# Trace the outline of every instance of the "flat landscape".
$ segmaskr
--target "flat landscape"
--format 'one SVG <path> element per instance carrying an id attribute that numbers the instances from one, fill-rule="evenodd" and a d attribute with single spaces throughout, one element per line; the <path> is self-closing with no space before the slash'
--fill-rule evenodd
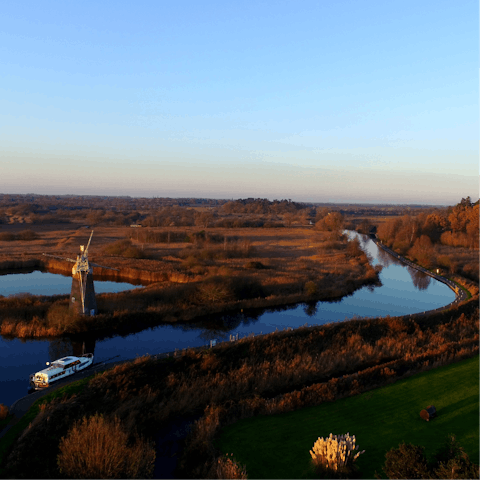
<path id="1" fill-rule="evenodd" d="M 60 259 L 65 257 L 75 259 L 81 245 L 87 245 L 90 234 L 94 230 L 88 258 L 97 264 L 118 269 L 115 271 L 94 267 L 94 279 L 116 280 L 146 285 L 146 289 L 118 294 L 104 294 L 97 297 L 99 315 L 94 323 L 70 318 L 68 322 L 58 322 L 58 311 L 68 311 L 68 299 L 43 302 L 24 310 L 21 317 L 15 316 L 14 310 L 18 311 L 18 299 L 3 299 L 5 313 L 0 330 L 3 335 L 24 336 L 53 336 L 95 329 L 107 332 L 114 323 L 115 328 L 126 327 L 133 322 L 131 316 L 143 311 L 143 326 L 190 320 L 197 317 L 229 310 L 239 311 L 243 308 L 289 305 L 301 302 L 340 298 L 367 284 L 378 284 L 378 272 L 369 263 L 369 259 L 356 242 L 349 241 L 341 232 L 342 222 L 330 229 L 301 225 L 287 226 L 280 222 L 275 228 L 206 227 L 202 226 L 140 227 L 95 225 L 88 228 L 81 224 L 55 225 L 30 225 L 26 231 L 31 233 L 21 238 L 24 229 L 15 224 L 2 225 L 0 233 L 0 267 L 5 273 L 21 268 L 37 268 L 71 275 L 72 263 Z M 24 319 L 25 314 L 29 320 L 37 318 L 35 325 Z"/>
<path id="2" fill-rule="evenodd" d="M 386 451 L 406 440 L 426 447 L 427 456 L 447 434 L 455 433 L 470 462 L 478 462 L 478 426 L 473 419 L 478 417 L 478 389 L 478 256 L 476 221 L 478 206 L 467 199 L 448 209 L 424 207 L 407 214 L 404 208 L 363 207 L 319 206 L 261 200 L 228 202 L 210 207 L 180 206 L 145 208 L 146 199 L 135 200 L 125 211 L 113 206 L 121 200 L 86 199 L 87 209 L 62 210 L 58 199 L 54 216 L 26 201 L 21 208 L 24 217 L 15 217 L 13 208 L 5 208 L 0 226 L 0 267 L 3 273 L 38 269 L 71 275 L 72 263 L 61 258 L 74 259 L 94 231 L 88 253 L 88 261 L 119 270 L 94 267 L 94 279 L 120 280 L 144 285 L 142 289 L 97 295 L 98 314 L 80 315 L 69 311 L 70 295 L 51 296 L 13 295 L 0 298 L 0 333 L 6 338 L 41 339 L 93 334 L 97 337 L 133 334 L 158 325 L 178 323 L 184 329 L 213 314 L 238 313 L 244 310 L 338 300 L 365 285 L 378 285 L 382 267 L 373 267 L 360 242 L 344 234 L 345 228 L 375 236 L 391 249 L 421 267 L 448 278 L 466 293 L 462 302 L 424 314 L 357 319 L 273 332 L 208 347 L 190 348 L 169 354 L 136 358 L 57 390 L 34 404 L 21 419 L 16 418 L 2 405 L 0 427 L 10 429 L 0 441 L 0 472 L 3 477 L 39 476 L 29 465 L 42 461 L 44 478 L 56 478 L 79 471 L 69 452 L 81 447 L 83 438 L 100 431 L 118 455 L 126 457 L 114 477 L 247 478 L 315 478 L 308 452 L 319 435 L 351 433 L 357 435 L 359 446 L 367 452 L 358 459 L 357 477 L 367 478 L 381 471 Z M 79 476 L 105 477 L 103 451 Z M 419 418 L 419 410 L 435 403 L 439 417 L 429 424 Z M 129 457 L 134 450 L 143 460 L 138 464 Z M 111 210 L 100 207 L 105 200 Z"/>
<path id="3" fill-rule="evenodd" d="M 224 429 L 219 436 L 217 445 L 224 454 L 233 453 L 235 458 L 245 465 L 251 478 L 317 478 L 311 462 L 309 451 L 317 438 L 347 432 L 355 436 L 360 449 L 366 452 L 359 457 L 358 466 L 363 478 L 375 478 L 376 473 L 385 478 L 382 468 L 386 452 L 403 442 L 426 446 L 427 455 L 431 456 L 444 443 L 446 436 L 453 433 L 474 462 L 478 464 L 479 424 L 479 365 L 478 356 L 464 361 L 418 374 L 389 386 L 376 389 L 363 394 L 281 415 L 265 416 L 244 420 Z M 424 421 L 418 413 L 432 403 L 436 408 L 438 417 L 429 422 Z"/>

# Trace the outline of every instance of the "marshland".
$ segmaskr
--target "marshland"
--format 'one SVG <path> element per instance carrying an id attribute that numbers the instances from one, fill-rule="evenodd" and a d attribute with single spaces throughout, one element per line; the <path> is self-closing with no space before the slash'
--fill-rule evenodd
<path id="1" fill-rule="evenodd" d="M 315 206 L 286 201 L 252 200 L 199 202 L 186 199 L 174 205 L 152 205 L 153 199 L 100 199 L 4 198 L 0 212 L 0 267 L 9 272 L 22 268 L 68 274 L 72 265 L 42 256 L 46 253 L 70 258 L 95 230 L 90 252 L 93 262 L 119 269 L 119 273 L 95 268 L 96 278 L 142 283 L 144 287 L 125 292 L 96 295 L 100 314 L 94 317 L 78 317 L 68 314 L 68 295 L 44 296 L 13 295 L 1 298 L 1 334 L 6 338 L 38 339 L 82 336 L 86 332 L 106 335 L 125 334 L 160 325 L 191 325 L 207 318 L 215 329 L 214 319 L 267 307 L 280 307 L 340 299 L 366 285 L 379 286 L 381 267 L 373 264 L 360 242 L 342 233 L 347 229 L 376 234 L 388 246 L 428 269 L 437 269 L 470 293 L 468 302 L 428 315 L 407 315 L 366 318 L 269 333 L 207 348 L 185 349 L 162 360 L 147 356 L 115 367 L 32 407 L 29 428 L 23 431 L 21 421 L 5 435 L 0 452 L 3 476 L 33 476 L 22 460 L 29 451 L 45 459 L 45 478 L 55 478 L 68 471 L 68 459 L 59 460 L 60 439 L 72 434 L 72 425 L 78 420 L 77 435 L 92 428 L 103 429 L 104 434 L 123 432 L 125 443 L 144 452 L 145 463 L 134 470 L 122 470 L 117 475 L 170 475 L 207 477 L 227 475 L 214 466 L 231 467 L 214 441 L 223 427 L 241 418 L 285 412 L 354 395 L 434 367 L 478 355 L 478 206 L 465 199 L 450 209 L 358 206 Z M 165 468 L 165 441 L 159 435 L 183 421 L 190 426 L 174 453 L 176 471 Z M 87 423 L 98 413 L 106 422 Z M 425 280 L 417 276 L 415 281 L 421 285 Z M 48 421 L 62 416 L 62 422 Z"/>

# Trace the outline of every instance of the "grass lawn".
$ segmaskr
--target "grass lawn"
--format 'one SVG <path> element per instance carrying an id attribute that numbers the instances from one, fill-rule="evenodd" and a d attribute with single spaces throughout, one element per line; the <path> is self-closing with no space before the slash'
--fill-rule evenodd
<path id="1" fill-rule="evenodd" d="M 360 395 L 285 414 L 256 417 L 240 421 L 224 429 L 216 443 L 223 453 L 233 453 L 234 458 L 246 466 L 248 478 L 317 478 L 311 466 L 309 451 L 318 437 L 325 437 L 331 434 L 355 434 L 360 450 L 366 450 L 357 461 L 362 478 L 375 478 L 375 472 L 383 474 L 382 468 L 387 451 L 403 442 L 425 446 L 428 458 L 444 443 L 447 434 L 453 433 L 472 461 L 478 464 L 479 460 L 479 356 L 416 375 L 388 386 L 373 390 Z M 418 413 L 432 403 L 437 409 L 437 418 L 429 422 L 422 420 Z"/>

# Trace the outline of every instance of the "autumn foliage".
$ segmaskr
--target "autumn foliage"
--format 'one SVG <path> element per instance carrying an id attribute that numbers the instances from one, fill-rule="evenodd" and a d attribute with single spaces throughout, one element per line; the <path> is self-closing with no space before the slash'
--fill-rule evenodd
<path id="1" fill-rule="evenodd" d="M 8 407 L 5 405 L 0 403 L 0 421 L 6 419 L 8 415 L 9 411 Z"/>
<path id="2" fill-rule="evenodd" d="M 134 441 L 136 432 L 140 432 L 148 439 L 154 439 L 160 429 L 181 418 L 197 418 L 180 457 L 179 477 L 206 477 L 212 468 L 218 468 L 219 455 L 213 444 L 214 437 L 221 427 L 240 418 L 286 412 L 357 394 L 424 370 L 478 354 L 478 297 L 455 310 L 422 317 L 406 317 L 354 320 L 326 325 L 279 332 L 222 344 L 212 349 L 187 349 L 162 360 L 146 357 L 120 365 L 93 378 L 83 392 L 60 403 L 51 403 L 16 444 L 6 460 L 7 472 L 20 472 L 30 478 L 38 475 L 33 466 L 41 460 L 49 479 L 60 475 L 53 452 L 58 451 L 54 439 L 68 436 L 74 422 L 79 430 L 84 420 L 97 414 L 109 418 L 118 418 L 122 429 L 128 435 L 129 441 Z M 31 458 L 28 466 L 23 458 Z M 229 464 L 220 467 L 230 468 L 234 466 Z"/>
<path id="3" fill-rule="evenodd" d="M 472 204 L 469 197 L 453 207 L 430 213 L 422 213 L 416 216 L 407 215 L 390 219 L 378 226 L 377 237 L 386 245 L 401 254 L 407 256 L 427 268 L 444 268 L 451 274 L 458 273 L 477 282 L 479 267 L 478 259 L 479 237 L 479 203 Z"/>
<path id="4" fill-rule="evenodd" d="M 403 443 L 387 452 L 385 456 L 385 463 L 383 469 L 388 478 L 393 479 L 404 479 L 408 478 L 413 479 L 462 479 L 479 478 L 479 466 L 470 461 L 469 457 L 457 441 L 455 435 L 448 435 L 444 444 L 434 455 L 429 463 L 425 454 L 425 447 L 416 445 Z"/>
<path id="5" fill-rule="evenodd" d="M 99 414 L 89 418 L 84 417 L 82 421 L 75 424 L 65 437 L 61 439 L 59 447 L 58 464 L 59 472 L 69 478 L 150 478 L 153 471 L 155 456 L 155 450 L 143 440 L 136 438 L 133 442 L 129 440 L 128 435 L 122 427 L 117 417 L 109 421 Z"/>

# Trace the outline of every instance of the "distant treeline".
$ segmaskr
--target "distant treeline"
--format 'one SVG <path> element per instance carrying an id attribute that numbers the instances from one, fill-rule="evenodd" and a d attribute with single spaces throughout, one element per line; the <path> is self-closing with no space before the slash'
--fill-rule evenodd
<path id="1" fill-rule="evenodd" d="M 435 207 L 399 205 L 321 205 L 310 203 L 302 203 L 284 199 L 272 201 L 264 198 L 253 198 L 230 200 L 195 198 L 147 198 L 88 196 L 65 196 L 26 195 L 0 195 L 0 224 L 17 223 L 45 224 L 72 223 L 85 223 L 89 225 L 128 225 L 140 223 L 144 226 L 155 227 L 184 226 L 197 226 L 227 228 L 242 228 L 288 226 L 294 223 L 307 224 L 322 212 L 337 212 L 343 215 L 354 217 L 365 216 L 395 216 L 425 212 L 443 211 Z"/>
<path id="2" fill-rule="evenodd" d="M 41 237 L 36 233 L 31 230 L 25 230 L 16 234 L 4 232 L 5 233 L 0 233 L 0 241 L 29 241 L 37 239 Z"/>

